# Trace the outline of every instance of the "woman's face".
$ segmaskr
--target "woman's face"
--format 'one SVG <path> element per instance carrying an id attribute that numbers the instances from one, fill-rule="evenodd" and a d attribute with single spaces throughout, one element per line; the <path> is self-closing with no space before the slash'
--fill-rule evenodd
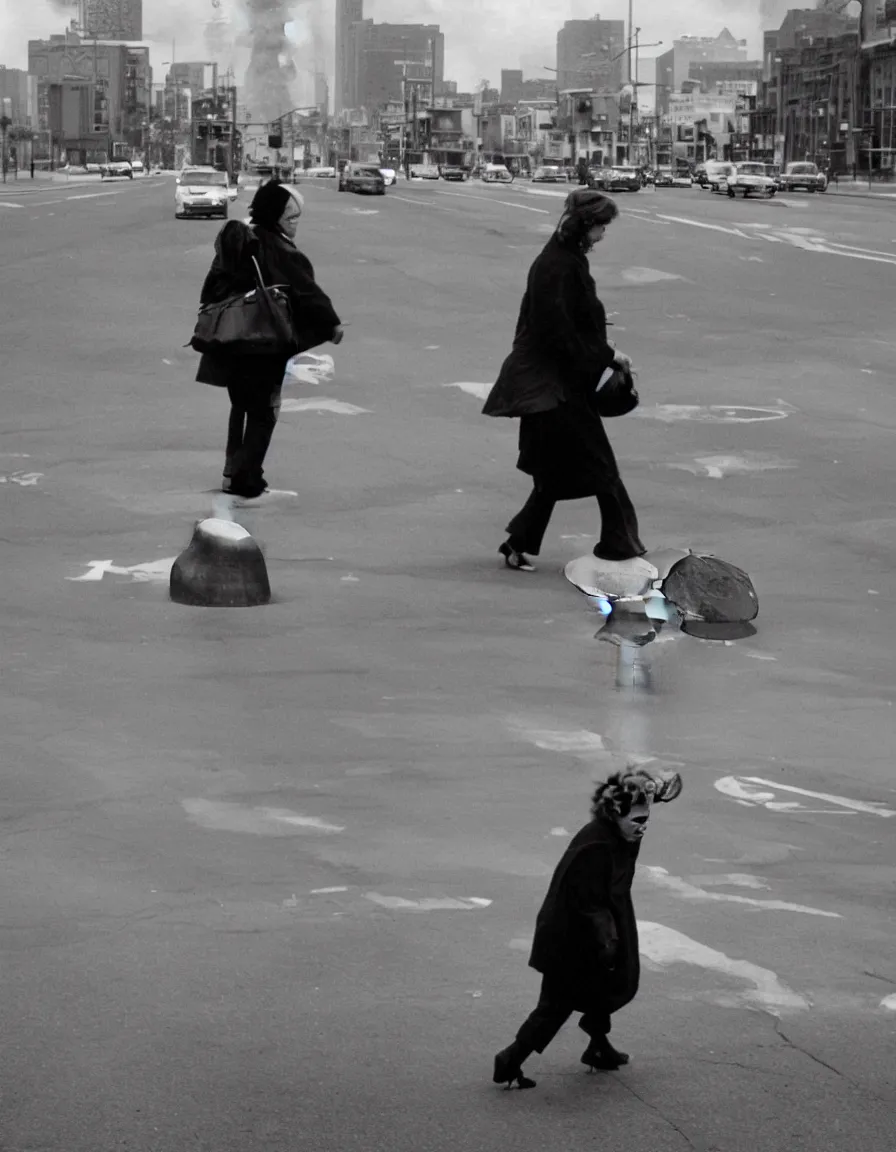
<path id="1" fill-rule="evenodd" d="M 298 222 L 301 216 L 301 209 L 296 201 L 290 196 L 290 200 L 283 212 L 279 222 L 279 226 L 282 232 L 290 239 L 294 238 L 297 232 Z"/>
<path id="2" fill-rule="evenodd" d="M 603 238 L 606 231 L 606 225 L 599 224 L 594 226 L 588 231 L 587 236 L 588 246 L 591 247 L 600 242 Z"/>

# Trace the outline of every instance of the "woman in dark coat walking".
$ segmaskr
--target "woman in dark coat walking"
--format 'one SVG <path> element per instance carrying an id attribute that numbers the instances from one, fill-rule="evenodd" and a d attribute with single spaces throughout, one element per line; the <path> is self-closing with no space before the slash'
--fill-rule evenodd
<path id="1" fill-rule="evenodd" d="M 234 221 L 226 223 L 215 241 L 215 256 L 201 292 L 201 303 L 219 302 L 255 287 L 256 279 L 251 257 L 259 262 L 265 284 L 287 286 L 298 343 L 293 355 L 328 341 L 338 344 L 343 339 L 343 329 L 328 296 L 317 286 L 312 265 L 293 243 L 303 205 L 302 195 L 290 187 L 271 181 L 259 187 L 250 207 L 251 224 Z M 197 375 L 197 381 L 227 388 L 231 404 L 222 491 L 254 500 L 269 488 L 264 479 L 263 464 L 278 417 L 282 384 L 289 356 L 281 356 L 202 355 Z"/>
<path id="2" fill-rule="evenodd" d="M 538 555 L 556 501 L 597 496 L 603 528 L 594 555 L 606 560 L 620 561 L 644 554 L 635 510 L 620 478 L 617 463 L 596 407 L 595 393 L 604 371 L 614 366 L 629 369 L 632 362 L 608 343 L 606 314 L 589 271 L 587 254 L 619 212 L 614 202 L 597 191 L 582 189 L 571 192 L 556 231 L 531 267 L 515 333 L 514 345 L 484 406 L 486 416 L 521 417 L 518 468 L 533 477 L 533 491 L 521 511 L 508 523 L 508 539 L 499 549 L 508 567 L 523 571 L 534 571 L 527 554 Z"/>
<path id="3" fill-rule="evenodd" d="M 534 1050 L 541 1054 L 573 1012 L 583 1012 L 579 1025 L 591 1039 L 580 1060 L 591 1069 L 615 1070 L 629 1062 L 629 1056 L 609 1043 L 610 1016 L 636 997 L 640 972 L 637 925 L 631 897 L 636 861 L 653 802 L 670 802 L 680 794 L 683 782 L 677 773 L 659 781 L 641 769 L 613 775 L 594 792 L 591 822 L 574 837 L 556 869 L 537 919 L 529 965 L 543 975 L 538 1005 L 519 1030 L 514 1042 L 495 1056 L 493 1082 L 523 1088 L 534 1088 L 536 1083 L 522 1074 L 522 1064 Z"/>

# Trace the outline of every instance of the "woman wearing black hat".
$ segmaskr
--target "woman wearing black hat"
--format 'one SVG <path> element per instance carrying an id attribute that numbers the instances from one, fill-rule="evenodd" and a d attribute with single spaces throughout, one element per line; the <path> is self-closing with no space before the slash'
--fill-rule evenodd
<path id="1" fill-rule="evenodd" d="M 318 287 L 310 261 L 295 247 L 294 240 L 304 203 L 299 191 L 271 180 L 259 188 L 251 204 L 249 225 L 236 221 L 227 222 L 214 242 L 216 255 L 201 291 L 201 303 L 218 302 L 255 287 L 253 256 L 258 260 L 265 283 L 288 286 L 299 353 L 328 341 L 338 344 L 343 338 L 343 329 L 328 296 Z M 213 356 L 205 353 L 200 362 L 197 381 L 227 388 L 231 403 L 222 490 L 251 500 L 260 496 L 269 488 L 264 479 L 263 463 L 279 413 L 281 390 L 288 356 Z"/>
<path id="2" fill-rule="evenodd" d="M 614 202 L 597 191 L 582 189 L 571 192 L 555 233 L 530 268 L 512 349 L 482 410 L 489 416 L 521 417 L 518 468 L 533 477 L 533 491 L 521 511 L 508 523 L 508 538 L 499 549 L 508 567 L 521 571 L 535 571 L 526 554 L 538 555 L 556 501 L 596 496 L 601 514 L 601 537 L 593 552 L 600 558 L 619 562 L 644 553 L 635 510 L 620 478 L 616 460 L 595 405 L 595 391 L 605 370 L 613 366 L 630 368 L 631 362 L 608 342 L 606 314 L 590 274 L 587 255 L 619 213 Z"/>

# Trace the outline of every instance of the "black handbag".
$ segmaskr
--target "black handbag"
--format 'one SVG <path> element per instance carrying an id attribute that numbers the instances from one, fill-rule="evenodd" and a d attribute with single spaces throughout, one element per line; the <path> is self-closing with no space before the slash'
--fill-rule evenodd
<path id="1" fill-rule="evenodd" d="M 257 259 L 252 256 L 256 279 L 256 287 L 248 292 L 230 297 L 220 302 L 207 304 L 200 307 L 193 335 L 189 343 L 197 352 L 215 355 L 228 354 L 248 356 L 282 356 L 288 359 L 298 351 L 298 345 L 288 293 L 281 286 L 266 286 Z"/>
<path id="2" fill-rule="evenodd" d="M 634 380 L 630 371 L 617 367 L 610 378 L 595 391 L 595 404 L 598 414 L 603 418 L 611 418 L 625 415 L 633 411 L 639 404 L 639 396 L 634 384 Z"/>

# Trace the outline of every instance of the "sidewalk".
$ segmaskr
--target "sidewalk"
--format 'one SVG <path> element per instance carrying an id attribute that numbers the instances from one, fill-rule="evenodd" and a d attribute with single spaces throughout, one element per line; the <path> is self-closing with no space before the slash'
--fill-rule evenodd
<path id="1" fill-rule="evenodd" d="M 831 181 L 828 186 L 825 195 L 847 196 L 877 200 L 896 200 L 896 184 L 869 183 L 868 181 L 847 179 L 842 178 L 838 181 Z"/>
<path id="2" fill-rule="evenodd" d="M 5 184 L 0 183 L 0 193 L 5 194 L 16 193 L 44 192 L 51 188 L 104 183 L 99 173 L 85 173 L 79 172 L 70 174 L 57 171 L 36 171 L 33 180 L 27 170 L 20 170 L 17 180 L 10 172 Z M 134 177 L 134 181 L 142 181 L 156 174 L 145 173 Z"/>

